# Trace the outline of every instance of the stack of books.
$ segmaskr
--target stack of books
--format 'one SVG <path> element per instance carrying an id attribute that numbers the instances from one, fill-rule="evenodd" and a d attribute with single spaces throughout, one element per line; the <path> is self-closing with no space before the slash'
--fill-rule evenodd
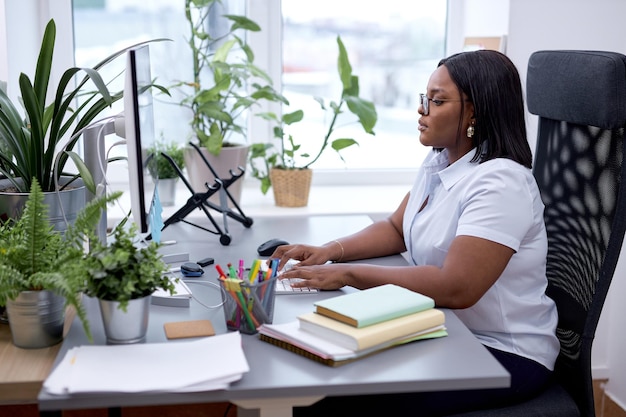
<path id="1" fill-rule="evenodd" d="M 265 324 L 258 329 L 262 340 L 330 366 L 337 366 L 391 347 L 418 340 L 446 336 L 444 312 L 434 308 L 434 299 L 393 284 L 388 284 L 324 300 L 314 304 L 315 311 L 298 316 L 296 321 L 283 324 Z"/>

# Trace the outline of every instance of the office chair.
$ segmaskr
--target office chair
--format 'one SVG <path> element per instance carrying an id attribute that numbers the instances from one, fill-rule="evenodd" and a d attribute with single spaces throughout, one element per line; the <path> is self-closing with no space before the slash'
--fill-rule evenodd
<path id="1" fill-rule="evenodd" d="M 536 416 L 595 417 L 591 369 L 592 344 L 600 315 L 617 263 L 626 227 L 626 187 L 624 129 L 626 122 L 626 56 L 617 53 L 594 51 L 536 51 L 529 59 L 527 79 L 527 104 L 530 112 L 539 116 L 538 136 L 533 170 L 545 207 L 544 214 L 548 237 L 547 276 L 549 281 L 547 292 L 556 302 L 559 314 L 557 334 L 562 346 L 555 367 L 554 380 L 547 390 L 537 397 L 513 406 L 460 414 L 455 417 L 523 417 Z"/>

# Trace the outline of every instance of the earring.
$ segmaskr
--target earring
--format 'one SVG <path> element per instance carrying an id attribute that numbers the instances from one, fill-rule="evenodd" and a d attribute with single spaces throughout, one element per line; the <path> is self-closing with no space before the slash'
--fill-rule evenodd
<path id="1" fill-rule="evenodd" d="M 471 125 L 467 128 L 467 137 L 471 139 L 474 134 L 474 127 L 475 126 Z"/>

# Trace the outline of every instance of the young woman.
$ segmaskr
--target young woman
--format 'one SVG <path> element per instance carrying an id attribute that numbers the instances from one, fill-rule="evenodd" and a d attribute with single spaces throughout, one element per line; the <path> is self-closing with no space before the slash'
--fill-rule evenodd
<path id="1" fill-rule="evenodd" d="M 454 309 L 455 313 L 512 375 L 511 387 L 507 389 L 437 393 L 418 393 L 349 397 L 329 397 L 310 407 L 296 409 L 294 415 L 333 415 L 341 410 L 354 410 L 354 415 L 439 415 L 518 402 L 537 394 L 549 379 L 560 346 L 555 334 L 557 314 L 554 302 L 545 295 L 547 239 L 543 217 L 543 205 L 531 170 L 532 156 L 526 136 L 522 88 L 518 72 L 512 62 L 500 52 L 482 50 L 457 54 L 442 60 L 429 79 L 426 93 L 420 95 L 419 122 L 420 142 L 433 150 L 423 162 L 413 187 L 391 216 L 356 233 L 318 247 L 298 244 L 279 247 L 271 257 L 281 258 L 281 265 L 291 258 L 302 261 L 282 276 L 304 278 L 303 285 L 325 289 L 336 289 L 347 285 L 362 289 L 391 282 L 432 297 L 438 306 Z M 341 262 L 406 252 L 411 264 L 400 268 Z"/>

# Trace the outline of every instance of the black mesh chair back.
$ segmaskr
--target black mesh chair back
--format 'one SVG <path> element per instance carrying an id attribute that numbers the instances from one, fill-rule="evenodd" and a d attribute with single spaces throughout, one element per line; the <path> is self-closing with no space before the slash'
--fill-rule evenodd
<path id="1" fill-rule="evenodd" d="M 547 277 L 549 282 L 547 292 L 556 302 L 559 314 L 557 334 L 561 347 L 555 368 L 555 382 L 545 393 L 524 403 L 509 407 L 462 414 L 462 416 L 576 416 L 595 417 L 591 369 L 591 350 L 600 315 L 618 260 L 626 227 L 626 203 L 624 161 L 624 127 L 626 123 L 626 56 L 616 53 L 596 51 L 538 51 L 529 58 L 527 78 L 527 104 L 530 112 L 539 116 L 538 135 L 533 169 L 545 207 L 545 219 L 548 237 Z"/>

